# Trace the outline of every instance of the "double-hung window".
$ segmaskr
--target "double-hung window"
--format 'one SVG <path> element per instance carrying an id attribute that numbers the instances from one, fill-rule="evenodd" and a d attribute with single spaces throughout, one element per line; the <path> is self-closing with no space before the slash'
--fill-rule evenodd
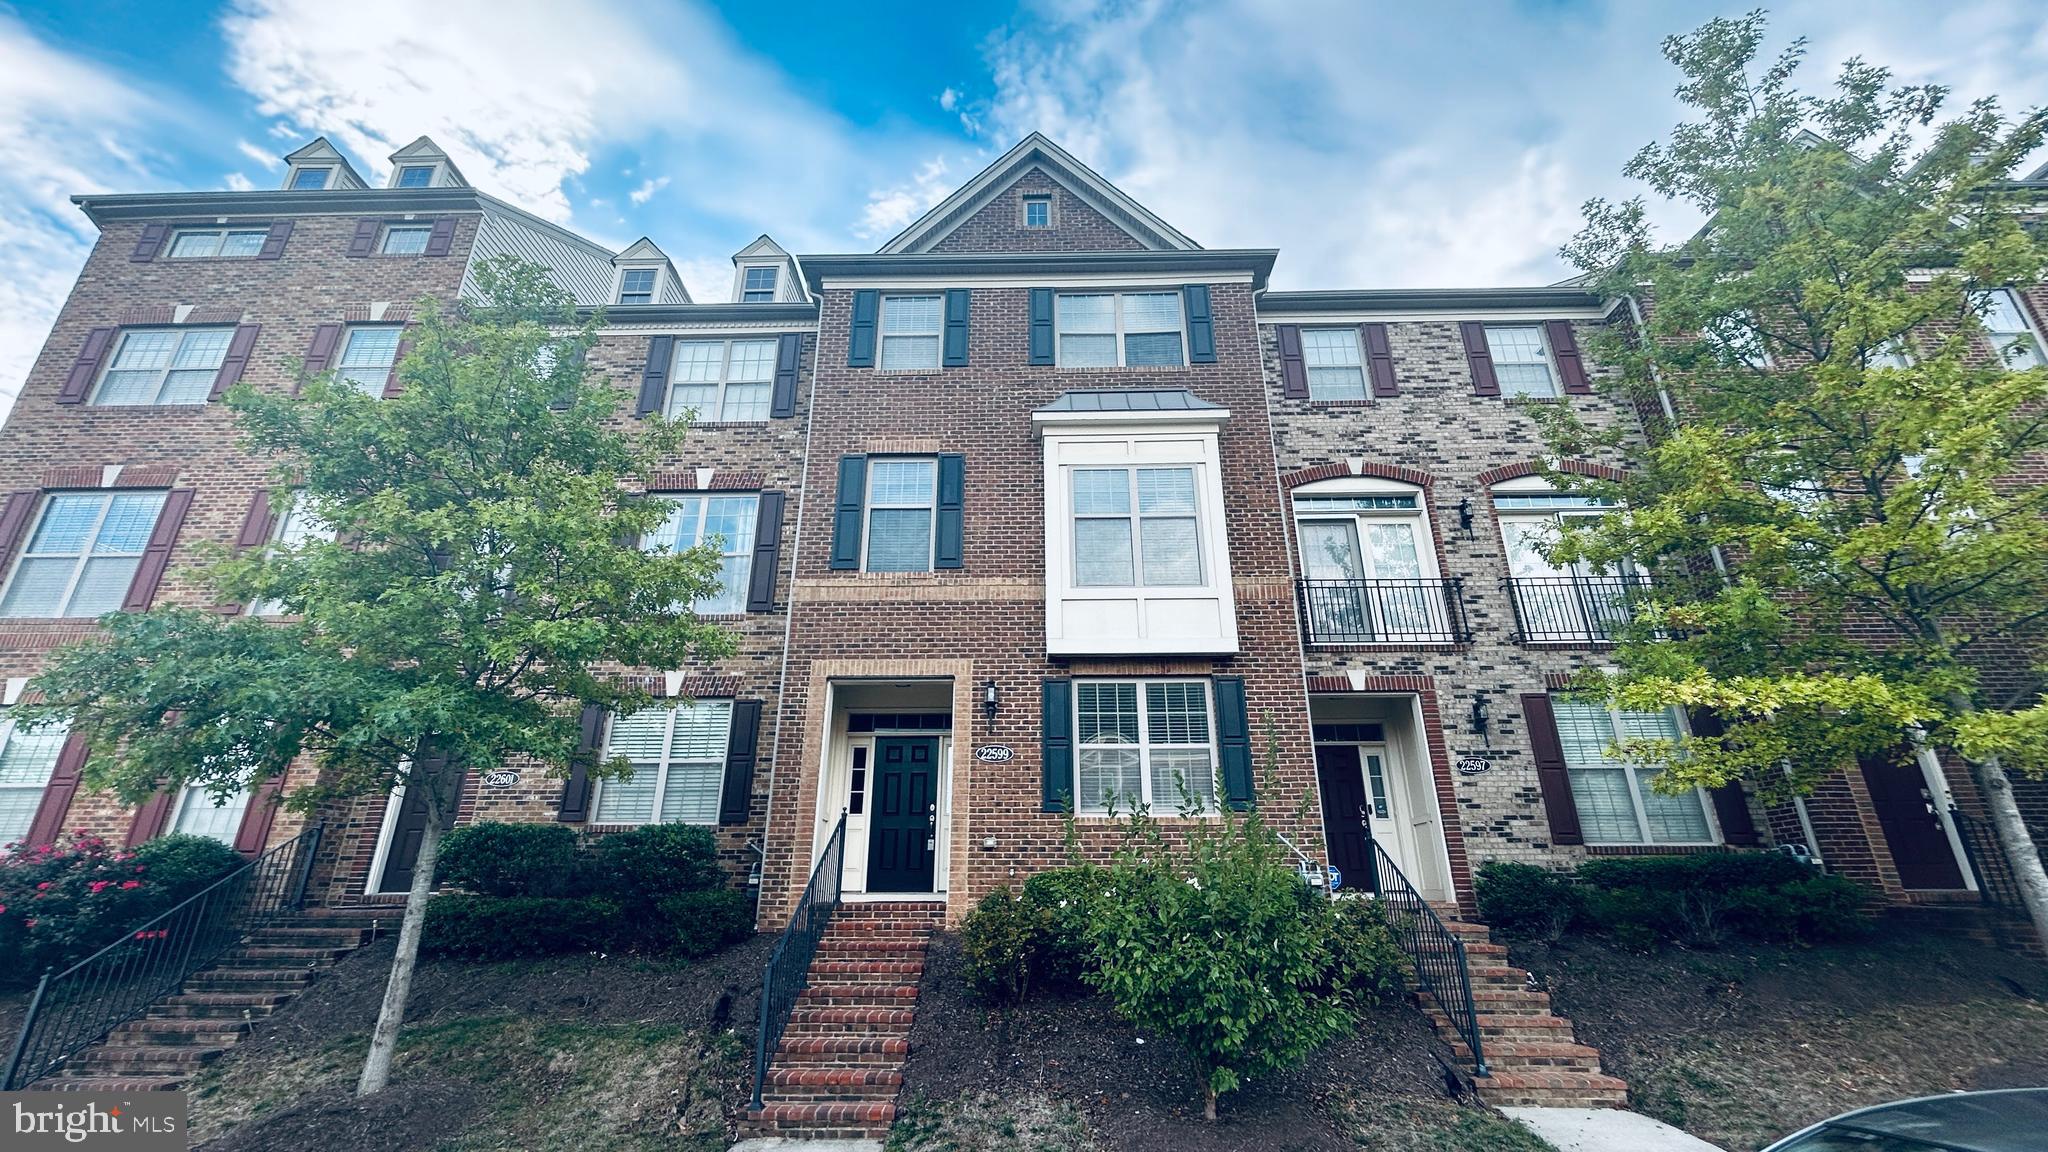
<path id="1" fill-rule="evenodd" d="M 431 226 L 393 225 L 386 228 L 380 250 L 385 255 L 420 255 L 425 252 L 432 232 Z"/>
<path id="2" fill-rule="evenodd" d="M 1177 366 L 1185 363 L 1182 296 L 1177 292 L 1106 294 L 1062 294 L 1057 297 L 1055 313 L 1059 365 L 1064 368 L 1091 368 L 1133 366 Z"/>
<path id="3" fill-rule="evenodd" d="M 944 296 L 934 295 L 884 296 L 881 301 L 880 339 L 881 343 L 880 367 L 884 370 L 934 370 L 940 367 L 941 332 L 944 316 Z"/>
<path id="4" fill-rule="evenodd" d="M 741 302 L 749 303 L 764 302 L 774 302 L 777 288 L 778 268 L 771 266 L 747 267 L 743 273 Z"/>
<path id="5" fill-rule="evenodd" d="M 870 457 L 866 467 L 865 572 L 925 572 L 933 570 L 934 531 L 938 462 L 928 457 Z"/>
<path id="6" fill-rule="evenodd" d="M 28 834 L 66 738 L 68 725 L 61 723 L 47 725 L 31 731 L 22 727 L 9 715 L 0 720 L 0 849 L 19 842 Z"/>
<path id="7" fill-rule="evenodd" d="M 1186 586 L 1203 584 L 1196 477 L 1192 466 L 1162 467 L 1075 468 L 1072 473 L 1074 582 L 1077 587 Z"/>
<path id="8" fill-rule="evenodd" d="M 400 167 L 395 187 L 407 189 L 431 187 L 435 174 L 435 165 L 412 165 Z"/>
<path id="9" fill-rule="evenodd" d="M 2015 291 L 2001 287 L 1981 293 L 1982 321 L 1994 347 L 2007 367 L 2017 370 L 2028 369 L 2048 364 L 2040 337 L 2034 330 Z"/>
<path id="10" fill-rule="evenodd" d="M 653 708 L 613 719 L 607 743 L 607 759 L 623 758 L 631 765 L 631 775 L 598 780 L 593 821 L 599 824 L 689 823 L 710 825 L 717 822 L 731 723 L 731 700 L 698 700 L 686 705 Z"/>
<path id="11" fill-rule="evenodd" d="M 267 554 L 288 553 L 312 542 L 332 541 L 336 534 L 332 527 L 319 519 L 312 509 L 311 503 L 302 492 L 295 492 L 291 496 L 283 515 L 279 517 L 267 548 Z M 248 611 L 251 616 L 276 616 L 284 613 L 286 607 L 280 600 L 265 598 L 252 602 Z"/>
<path id="12" fill-rule="evenodd" d="M 1497 326 L 1487 325 L 1485 335 L 1501 391 L 1505 396 L 1554 397 L 1560 394 L 1543 329 L 1538 325 Z"/>
<path id="13" fill-rule="evenodd" d="M 679 420 L 686 411 L 693 411 L 699 423 L 727 423 L 764 421 L 769 418 L 778 341 L 770 340 L 678 340 L 667 416 Z"/>
<path id="14" fill-rule="evenodd" d="M 163 491 L 91 491 L 55 493 L 45 501 L 40 520 L 0 599 L 0 616 L 96 618 L 121 607 L 166 498 Z"/>
<path id="15" fill-rule="evenodd" d="M 202 785 L 187 782 L 180 790 L 175 812 L 170 823 L 170 831 L 174 833 L 207 837 L 232 846 L 238 835 L 250 798 L 249 790 L 243 789 L 229 795 L 224 799 L 218 799 Z"/>
<path id="16" fill-rule="evenodd" d="M 382 396 L 387 386 L 401 340 L 402 328 L 398 326 L 351 327 L 337 365 L 337 375 L 367 395 Z"/>
<path id="17" fill-rule="evenodd" d="M 267 229 L 180 229 L 173 236 L 167 256 L 176 259 L 219 257 L 253 257 L 260 253 L 268 234 Z"/>
<path id="18" fill-rule="evenodd" d="M 125 331 L 91 402 L 96 405 L 204 405 L 231 344 L 233 328 L 197 328 L 193 329 L 149 329 Z"/>
<path id="19" fill-rule="evenodd" d="M 1207 682 L 1196 680 L 1159 681 L 1079 681 L 1075 683 L 1076 784 L 1077 810 L 1083 814 L 1129 813 L 1141 805 L 1157 812 L 1215 812 L 1217 751 Z"/>
<path id="20" fill-rule="evenodd" d="M 630 305 L 652 303 L 658 269 L 648 268 L 630 268 L 622 271 L 621 276 L 618 303 Z"/>
<path id="21" fill-rule="evenodd" d="M 1357 328 L 1305 329 L 1301 332 L 1304 362 L 1311 400 L 1319 401 L 1360 401 L 1366 398 L 1365 376 Z"/>
<path id="22" fill-rule="evenodd" d="M 757 494 L 732 494 L 679 495 L 662 497 L 674 506 L 666 522 L 642 542 L 645 551 L 677 553 L 702 545 L 716 546 L 721 558 L 719 591 L 694 603 L 693 611 L 704 615 L 733 614 L 745 612 L 755 540 L 758 499 Z"/>
<path id="23" fill-rule="evenodd" d="M 1684 732 L 1675 712 L 1636 712 L 1613 710 L 1603 704 L 1553 697 L 1552 705 L 1583 835 L 1587 844 L 1706 844 L 1715 840 L 1703 793 L 1695 788 L 1672 796 L 1655 791 L 1652 784 L 1660 769 L 1617 758 L 1615 746 L 1624 741 L 1642 739 L 1678 740 Z"/>

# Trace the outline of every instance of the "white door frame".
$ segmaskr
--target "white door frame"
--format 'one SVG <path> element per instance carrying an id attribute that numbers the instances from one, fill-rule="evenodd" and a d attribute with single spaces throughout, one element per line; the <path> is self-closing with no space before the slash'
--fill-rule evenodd
<path id="1" fill-rule="evenodd" d="M 364 895 L 390 895 L 381 886 L 382 875 L 399 815 L 403 805 L 405 786 L 402 782 L 395 785 L 388 796 L 364 889 Z"/>

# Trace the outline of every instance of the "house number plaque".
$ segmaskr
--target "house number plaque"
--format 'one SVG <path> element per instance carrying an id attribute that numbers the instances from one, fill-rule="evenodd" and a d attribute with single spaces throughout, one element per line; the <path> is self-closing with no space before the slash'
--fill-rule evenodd
<path id="1" fill-rule="evenodd" d="M 488 787 L 495 788 L 509 788 L 515 786 L 519 779 L 519 772 L 509 769 L 499 769 L 486 774 L 483 778 L 483 784 Z"/>
<path id="2" fill-rule="evenodd" d="M 976 748 L 974 754 L 977 761 L 994 764 L 1011 762 L 1015 755 L 1014 751 L 1009 745 L 984 745 Z"/>

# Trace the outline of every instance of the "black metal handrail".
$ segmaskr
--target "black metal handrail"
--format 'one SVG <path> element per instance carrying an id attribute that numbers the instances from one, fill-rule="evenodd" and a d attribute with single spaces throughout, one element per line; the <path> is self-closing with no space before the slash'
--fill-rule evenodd
<path id="1" fill-rule="evenodd" d="M 1963 847 L 1965 856 L 1975 877 L 1980 896 L 1986 904 L 2008 908 L 2022 908 L 2023 900 L 2018 882 L 1994 829 L 1990 824 L 1951 806 L 1949 812 Z"/>
<path id="2" fill-rule="evenodd" d="M 1326 580 L 1305 579 L 1296 582 L 1304 632 L 1310 644 L 1341 644 L 1358 645 L 1469 642 L 1470 634 L 1464 603 L 1462 578 L 1442 579 Z"/>
<path id="3" fill-rule="evenodd" d="M 752 1110 L 764 1108 L 763 1094 L 769 1063 L 786 1027 L 799 995 L 808 984 L 808 973 L 819 942 L 841 902 L 844 851 L 847 817 L 843 811 L 763 972 L 760 1019 L 755 1053 Z"/>
<path id="4" fill-rule="evenodd" d="M 1374 842 L 1377 895 L 1397 944 L 1409 956 L 1422 990 L 1434 1000 L 1470 1051 L 1476 1075 L 1488 1075 L 1464 942 L 1449 930 L 1428 902 L 1421 896 L 1378 843 Z"/>
<path id="5" fill-rule="evenodd" d="M 1643 576 L 1575 576 L 1513 577 L 1506 581 L 1515 621 L 1515 641 L 1525 643 L 1567 643 L 1612 644 L 1619 632 L 1634 620 L 1641 606 L 1658 588 Z"/>
<path id="6" fill-rule="evenodd" d="M 60 972 L 44 974 L 37 985 L 0 1086 L 15 1091 L 56 1071 L 65 1060 L 104 1038 L 115 1028 L 145 1013 L 157 1000 L 178 990 L 191 974 L 214 963 L 252 931 L 303 907 L 305 890 L 323 830 L 317 822 L 301 834 L 274 847 L 161 914 L 130 929 L 101 950 Z"/>

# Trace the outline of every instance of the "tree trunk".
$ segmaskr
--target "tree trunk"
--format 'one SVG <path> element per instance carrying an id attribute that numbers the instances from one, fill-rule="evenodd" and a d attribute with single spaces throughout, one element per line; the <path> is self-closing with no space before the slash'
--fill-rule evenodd
<path id="1" fill-rule="evenodd" d="M 1218 1094 L 1214 1088 L 1205 1083 L 1204 1088 L 1205 1097 L 1204 1114 L 1205 1121 L 1213 1123 L 1218 1120 Z"/>
<path id="2" fill-rule="evenodd" d="M 426 788 L 428 811 L 400 929 L 393 963 L 357 1089 L 358 1097 L 380 1092 L 387 1085 L 415 968 L 427 904 L 430 899 L 442 833 L 442 806 L 439 779 L 416 779 L 408 786 Z"/>
<path id="3" fill-rule="evenodd" d="M 1971 764 L 1972 770 L 1985 801 L 1990 819 L 2038 939 L 2048 948 L 2048 870 L 2017 805 L 2010 780 L 1999 759 L 1994 756 Z"/>

